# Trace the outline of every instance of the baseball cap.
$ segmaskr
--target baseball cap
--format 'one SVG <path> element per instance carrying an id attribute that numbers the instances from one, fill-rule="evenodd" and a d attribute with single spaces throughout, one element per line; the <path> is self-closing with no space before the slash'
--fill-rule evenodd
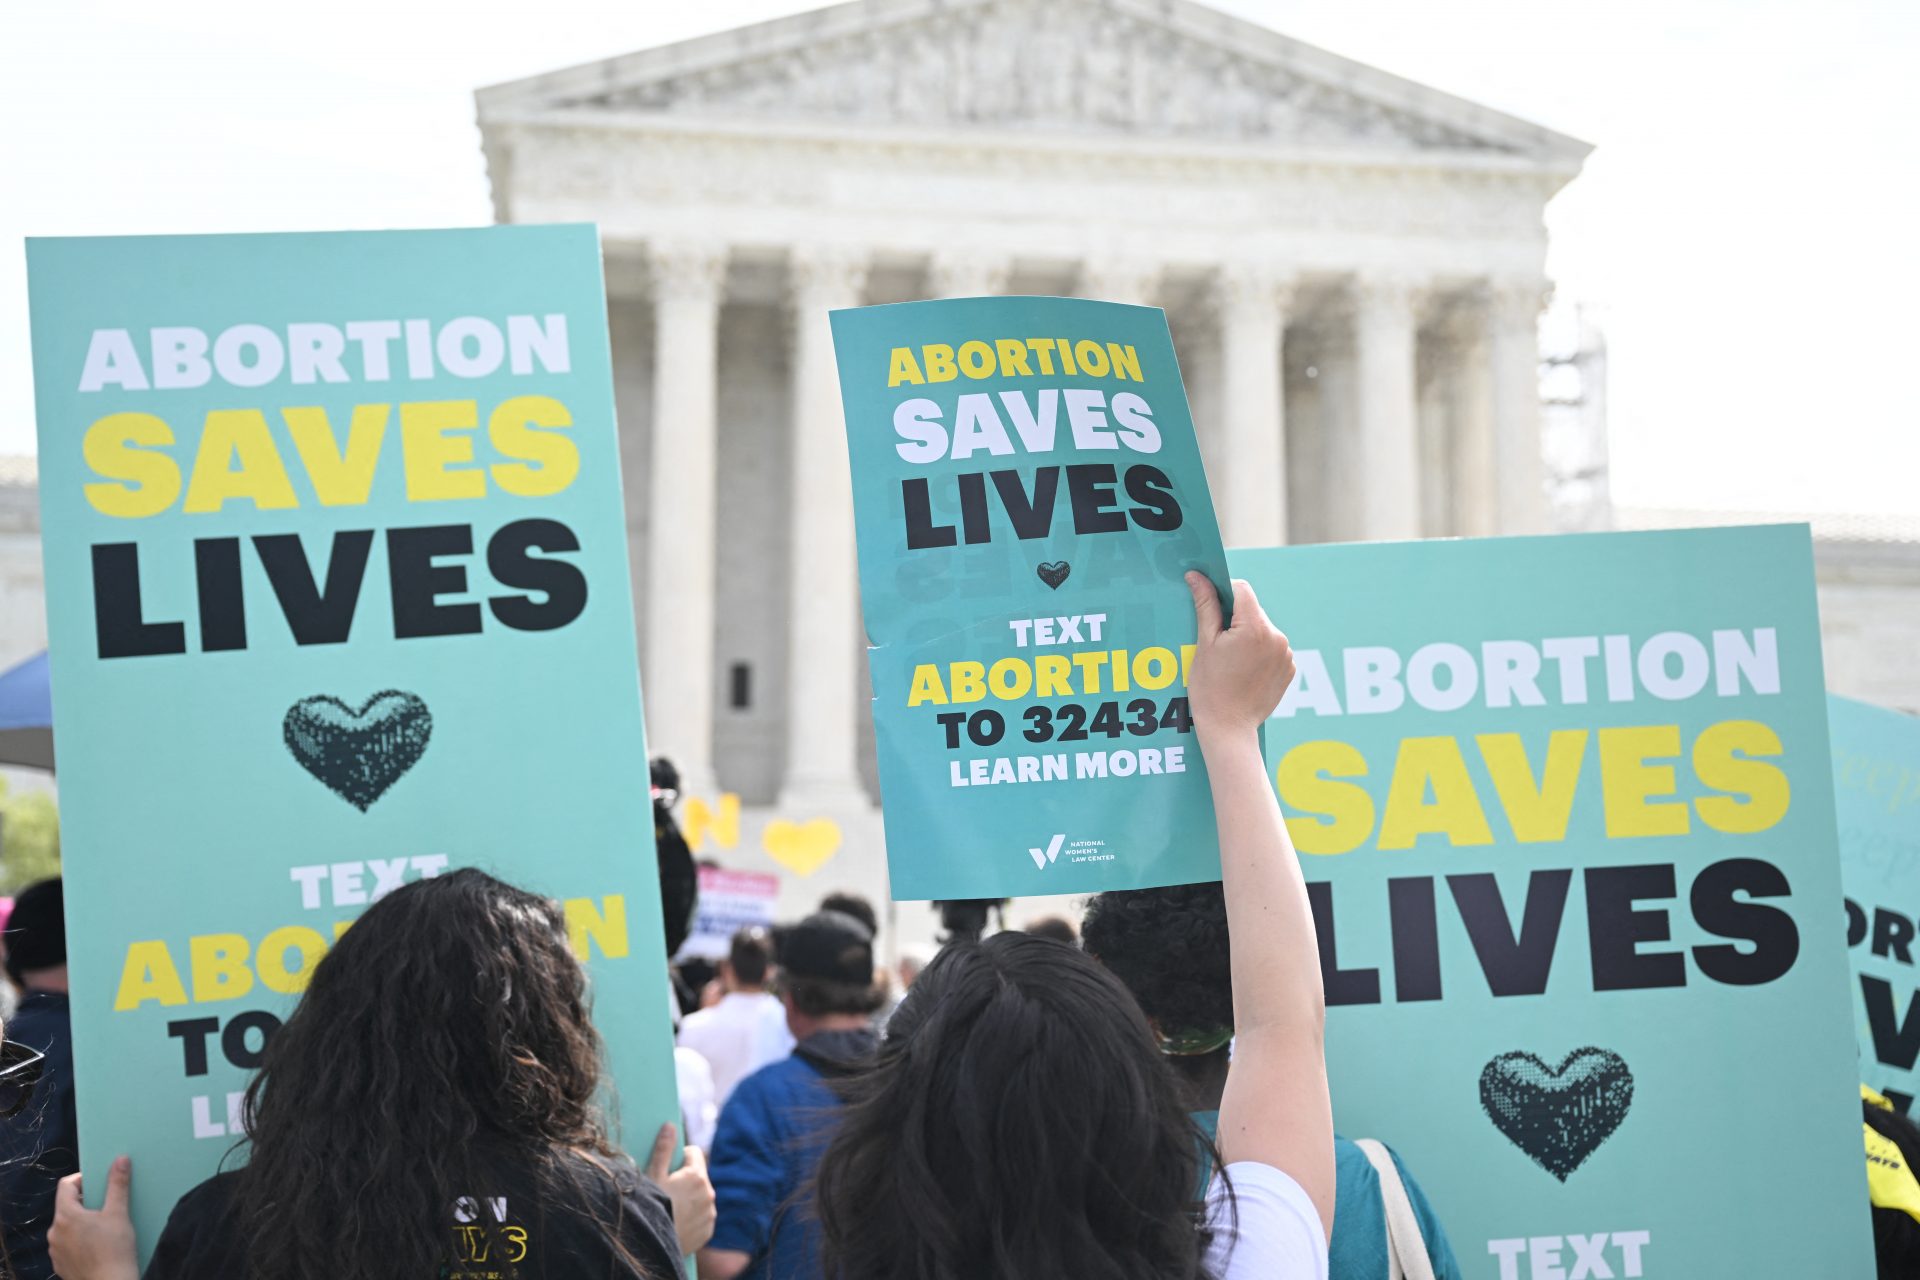
<path id="1" fill-rule="evenodd" d="M 797 923 L 775 930 L 775 958 L 783 970 L 791 975 L 868 987 L 874 980 L 872 933 L 860 920 L 839 911 L 827 910 L 816 913 Z"/>

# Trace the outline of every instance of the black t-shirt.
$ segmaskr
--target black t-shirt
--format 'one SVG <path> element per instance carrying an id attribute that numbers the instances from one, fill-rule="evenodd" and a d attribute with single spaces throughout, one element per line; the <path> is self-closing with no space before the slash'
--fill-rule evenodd
<path id="1" fill-rule="evenodd" d="M 594 1198 L 583 1205 L 544 1205 L 537 1202 L 531 1177 L 508 1178 L 482 1198 L 463 1199 L 450 1207 L 442 1228 L 448 1232 L 447 1264 L 436 1277 L 423 1275 L 424 1280 L 572 1280 L 676 1280 L 681 1260 L 666 1194 L 626 1162 L 615 1162 L 611 1181 L 581 1157 L 570 1157 L 576 1179 Z M 245 1249 L 235 1211 L 235 1197 L 243 1170 L 217 1175 L 185 1194 L 173 1209 L 143 1280 L 239 1280 L 246 1275 Z M 608 1239 L 611 1233 L 640 1267 L 622 1258 Z"/>

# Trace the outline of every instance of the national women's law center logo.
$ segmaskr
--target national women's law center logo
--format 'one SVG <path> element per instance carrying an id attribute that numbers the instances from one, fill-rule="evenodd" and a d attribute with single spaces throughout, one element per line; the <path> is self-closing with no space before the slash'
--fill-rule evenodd
<path id="1" fill-rule="evenodd" d="M 1065 833 L 1058 833 L 1053 835 L 1044 850 L 1037 847 L 1029 847 L 1028 852 L 1034 861 L 1036 868 L 1043 870 L 1057 859 L 1065 840 Z"/>
<path id="2" fill-rule="evenodd" d="M 1113 861 L 1117 855 L 1107 850 L 1105 841 L 1094 839 L 1077 839 L 1069 843 L 1065 833 L 1055 833 L 1044 848 L 1029 846 L 1027 850 L 1037 869 L 1044 870 L 1064 856 L 1067 863 L 1079 863 Z"/>

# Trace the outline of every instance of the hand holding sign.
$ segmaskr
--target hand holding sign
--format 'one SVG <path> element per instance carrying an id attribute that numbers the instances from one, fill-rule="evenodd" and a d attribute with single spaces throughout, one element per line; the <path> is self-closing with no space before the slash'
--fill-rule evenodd
<path id="1" fill-rule="evenodd" d="M 82 1199 L 82 1175 L 76 1172 L 61 1179 L 55 1200 L 55 1220 L 47 1235 L 50 1255 L 58 1274 L 95 1280 L 136 1280 L 139 1275 L 134 1229 L 128 1209 L 132 1161 L 126 1156 L 118 1156 L 110 1167 L 104 1204 L 100 1210 L 87 1210 Z"/>
<path id="2" fill-rule="evenodd" d="M 1205 575 L 1196 571 L 1185 576 L 1192 592 L 1198 628 L 1195 658 L 1189 680 L 1189 697 L 1196 728 L 1203 741 L 1210 737 L 1258 729 L 1283 697 L 1296 669 L 1288 638 L 1269 621 L 1246 580 L 1233 580 L 1235 604 L 1231 623 L 1224 623 L 1217 589 Z"/>

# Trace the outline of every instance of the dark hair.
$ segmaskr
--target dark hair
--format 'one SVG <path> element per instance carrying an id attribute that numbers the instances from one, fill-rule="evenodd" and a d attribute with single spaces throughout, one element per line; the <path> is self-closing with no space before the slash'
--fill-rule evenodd
<path id="1" fill-rule="evenodd" d="M 870 934 L 878 936 L 878 917 L 871 901 L 862 895 L 847 891 L 837 891 L 827 894 L 821 901 L 817 910 L 826 911 L 836 911 L 852 917 L 865 925 Z"/>
<path id="2" fill-rule="evenodd" d="M 781 987 L 801 1015 L 820 1017 L 838 1014 L 866 1015 L 877 1011 L 886 1000 L 884 989 L 876 983 L 856 984 L 790 973 L 783 973 Z"/>
<path id="3" fill-rule="evenodd" d="M 1023 931 L 1032 936 L 1045 938 L 1071 946 L 1078 945 L 1079 939 L 1072 923 L 1062 916 L 1049 916 L 1030 922 Z"/>
<path id="4" fill-rule="evenodd" d="M 5 970 L 16 985 L 22 985 L 25 973 L 56 968 L 67 964 L 66 931 L 64 908 L 63 878 L 55 877 L 34 883 L 18 894 L 6 921 L 3 937 L 6 949 Z"/>
<path id="5" fill-rule="evenodd" d="M 1178 1037 L 1231 1031 L 1234 1017 L 1228 924 L 1221 883 L 1212 883 L 1104 892 L 1089 900 L 1082 926 L 1084 948 L 1124 982 L 1163 1037 Z"/>
<path id="6" fill-rule="evenodd" d="M 750 986 L 759 986 L 765 982 L 771 960 L 772 940 L 767 930 L 757 926 L 747 926 L 736 931 L 731 938 L 728 963 L 735 981 Z"/>
<path id="7" fill-rule="evenodd" d="M 601 1045 L 587 1013 L 584 974 L 571 949 L 561 908 L 476 870 L 466 869 L 404 885 L 369 908 L 315 967 L 303 998 L 269 1044 L 246 1098 L 247 1164 L 239 1175 L 236 1203 L 252 1280 L 331 1280 L 343 1276 L 434 1276 L 448 1260 L 455 1199 L 485 1194 L 504 1177 L 532 1175 L 541 1204 L 591 1215 L 593 1166 L 611 1175 L 616 1158 L 600 1105 Z"/>
<path id="8" fill-rule="evenodd" d="M 874 1066 L 844 1083 L 846 1107 L 816 1174 L 816 1201 L 824 1235 L 822 1273 L 871 1280 L 962 1280 L 983 1275 L 1078 1280 L 1191 1280 L 1202 1275 L 1206 1235 L 1197 1198 L 1203 1147 L 1138 1005 L 1115 977 L 1081 952 L 1021 933 L 1001 933 L 983 943 L 951 944 L 922 972 L 892 1020 Z"/>

